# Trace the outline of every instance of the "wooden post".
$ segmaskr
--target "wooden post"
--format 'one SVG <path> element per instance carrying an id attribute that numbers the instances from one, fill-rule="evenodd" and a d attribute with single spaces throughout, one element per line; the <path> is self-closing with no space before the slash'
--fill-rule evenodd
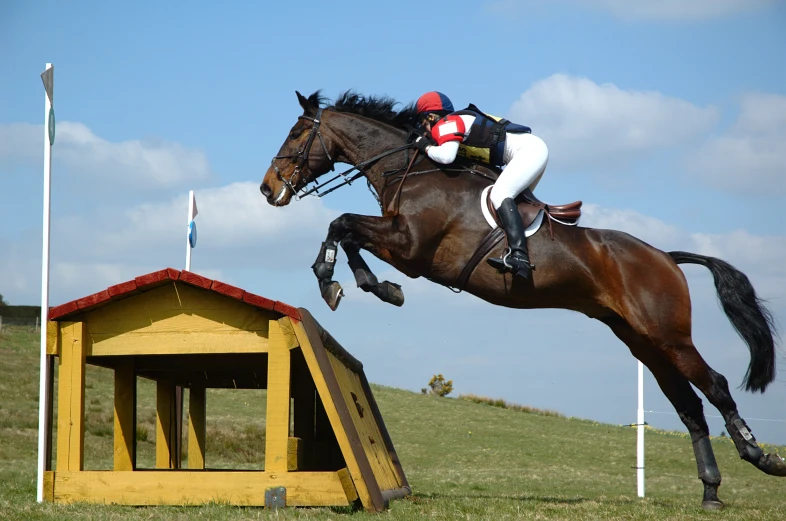
<path id="1" fill-rule="evenodd" d="M 290 353 L 286 339 L 277 321 L 271 319 L 269 333 L 269 349 L 266 430 L 265 471 L 287 472 L 290 417 Z"/>
<path id="2" fill-rule="evenodd" d="M 84 400 L 85 378 L 85 327 L 83 322 L 63 322 L 61 326 L 60 345 L 60 360 L 58 384 L 58 420 L 57 443 L 57 471 L 82 471 L 84 464 Z"/>
<path id="3" fill-rule="evenodd" d="M 179 445 L 176 436 L 175 411 L 175 386 L 173 381 L 167 379 L 157 380 L 157 404 L 156 408 L 157 412 L 156 433 L 156 468 L 163 469 L 173 469 L 177 468 L 177 460 L 176 453 Z"/>
<path id="4" fill-rule="evenodd" d="M 124 358 L 114 372 L 114 471 L 134 471 L 136 466 L 136 378 L 133 359 Z"/>
<path id="5" fill-rule="evenodd" d="M 205 463 L 206 418 L 206 391 L 205 387 L 191 387 L 189 394 L 189 411 L 188 434 L 188 469 L 205 469 Z"/>

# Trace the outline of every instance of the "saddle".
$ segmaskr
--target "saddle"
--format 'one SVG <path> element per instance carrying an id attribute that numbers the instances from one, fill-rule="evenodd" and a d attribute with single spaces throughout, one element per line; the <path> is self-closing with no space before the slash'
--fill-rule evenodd
<path id="1" fill-rule="evenodd" d="M 541 202 L 529 189 L 525 189 L 515 200 L 525 228 L 532 224 L 537 217 L 538 213 L 542 210 L 552 219 L 567 225 L 576 225 L 580 219 L 581 211 L 582 201 L 575 201 L 570 203 L 559 205 L 553 205 Z M 491 191 L 489 190 L 487 194 L 485 203 L 490 213 L 493 217 L 498 227 L 502 226 L 490 197 Z"/>
<path id="2" fill-rule="evenodd" d="M 552 220 L 567 225 L 576 225 L 580 218 L 582 201 L 577 201 L 566 204 L 553 205 L 542 202 L 527 188 L 515 200 L 525 228 L 531 225 L 542 211 L 546 214 L 552 239 L 553 237 Z M 463 269 L 453 286 L 459 290 L 464 290 L 469 279 L 479 262 L 489 254 L 504 237 L 504 231 L 496 211 L 490 199 L 491 190 L 487 191 L 485 203 L 497 226 L 488 233 Z"/>

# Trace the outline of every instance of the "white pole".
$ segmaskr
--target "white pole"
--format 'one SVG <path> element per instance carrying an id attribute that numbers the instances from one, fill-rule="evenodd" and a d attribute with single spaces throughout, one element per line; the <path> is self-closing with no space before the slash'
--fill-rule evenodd
<path id="1" fill-rule="evenodd" d="M 43 502 L 43 479 L 47 464 L 47 453 L 49 433 L 49 419 L 48 415 L 50 392 L 50 382 L 49 367 L 46 349 L 46 323 L 48 319 L 49 295 L 49 263 L 50 229 L 51 154 L 50 129 L 50 112 L 52 108 L 52 88 L 45 92 L 45 115 L 44 178 L 42 268 L 41 307 L 40 353 L 39 411 L 38 442 L 37 491 L 37 502 Z M 47 62 L 45 74 L 49 72 L 53 76 L 52 64 Z"/>
<path id="2" fill-rule="evenodd" d="M 195 215 L 195 199 L 193 190 L 189 192 L 188 218 L 187 225 L 186 244 L 187 248 L 186 257 L 186 264 L 185 271 L 191 271 L 191 252 L 192 248 L 189 239 L 189 228 L 192 221 Z"/>
<path id="3" fill-rule="evenodd" d="M 643 374 L 644 376 L 643 365 L 639 360 L 638 365 L 638 400 L 637 423 L 637 481 L 638 497 L 645 497 L 644 471 L 644 399 L 643 395 L 644 391 Z"/>

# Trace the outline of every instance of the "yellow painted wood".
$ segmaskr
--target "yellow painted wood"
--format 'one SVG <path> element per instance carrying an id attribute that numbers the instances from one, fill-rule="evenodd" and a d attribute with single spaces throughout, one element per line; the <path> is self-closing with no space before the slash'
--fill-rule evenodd
<path id="1" fill-rule="evenodd" d="M 206 389 L 203 387 L 191 387 L 189 393 L 189 411 L 188 434 L 188 469 L 205 469 L 205 463 L 206 420 Z"/>
<path id="2" fill-rule="evenodd" d="M 135 432 L 136 378 L 134 372 L 133 360 L 125 359 L 115 368 L 114 375 L 114 471 L 133 471 L 135 466 Z"/>
<path id="3" fill-rule="evenodd" d="M 288 439 L 287 462 L 287 471 L 297 471 L 301 467 L 299 458 L 301 458 L 300 444 L 301 440 L 295 437 L 291 437 Z"/>
<path id="4" fill-rule="evenodd" d="M 175 469 L 177 463 L 176 452 L 178 445 L 176 437 L 175 410 L 175 386 L 171 380 L 158 380 L 156 388 L 156 468 L 163 469 Z"/>
<path id="5" fill-rule="evenodd" d="M 238 300 L 211 291 L 181 283 L 173 282 L 87 312 L 86 316 L 93 345 L 87 355 L 102 356 L 144 354 L 233 353 L 266 352 L 269 321 L 279 316 L 274 312 L 260 309 Z"/>
<path id="6" fill-rule="evenodd" d="M 43 500 L 45 501 L 54 502 L 54 471 L 45 471 L 43 478 Z"/>
<path id="7" fill-rule="evenodd" d="M 358 494 L 348 469 L 344 468 L 337 472 L 339 478 L 348 500 L 352 502 L 358 499 Z"/>
<path id="8" fill-rule="evenodd" d="M 83 322 L 61 322 L 60 327 L 60 334 L 58 388 L 57 470 L 65 470 L 76 471 L 83 469 L 84 455 L 84 401 L 85 379 L 85 345 L 86 341 L 85 326 Z"/>
<path id="9" fill-rule="evenodd" d="M 297 348 L 299 345 L 297 338 L 294 331 L 290 317 L 286 316 L 278 320 L 283 335 L 284 335 L 286 343 L 289 349 Z"/>
<path id="10" fill-rule="evenodd" d="M 359 498 L 364 506 L 374 505 L 367 485 L 362 478 L 361 471 L 339 417 L 334 399 L 331 395 L 321 369 L 317 361 L 312 344 L 305 329 L 300 321 L 292 321 L 293 328 L 299 343 L 327 415 L 329 419 L 349 472 L 352 477 Z"/>
<path id="11" fill-rule="evenodd" d="M 278 322 L 270 320 L 269 339 L 268 378 L 267 399 L 266 428 L 265 472 L 286 472 L 288 467 L 288 446 L 290 422 L 290 372 L 291 364 L 289 346 Z"/>
<path id="12" fill-rule="evenodd" d="M 131 505 L 191 505 L 214 502 L 245 506 L 264 506 L 265 489 L 273 487 L 286 487 L 287 506 L 335 506 L 348 505 L 349 501 L 338 472 L 314 472 L 280 473 L 245 471 L 214 471 L 208 472 L 194 471 L 155 471 L 133 472 L 85 471 L 81 472 L 54 472 L 54 501 L 60 503 L 85 502 Z"/>
<path id="13" fill-rule="evenodd" d="M 374 417 L 365 395 L 360 377 L 352 371 L 332 354 L 328 352 L 327 354 L 340 385 L 343 396 L 349 406 L 350 414 L 357 429 L 364 450 L 381 489 L 393 489 L 402 486 L 398 474 L 385 444 L 384 439 Z M 363 412 L 362 418 L 359 411 Z"/>
<path id="14" fill-rule="evenodd" d="M 54 321 L 47 321 L 46 328 L 46 350 L 48 355 L 58 355 L 58 340 L 59 326 L 58 322 Z"/>

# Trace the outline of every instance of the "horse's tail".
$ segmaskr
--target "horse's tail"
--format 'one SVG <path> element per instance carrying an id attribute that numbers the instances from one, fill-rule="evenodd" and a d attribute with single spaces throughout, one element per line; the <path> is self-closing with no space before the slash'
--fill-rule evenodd
<path id="1" fill-rule="evenodd" d="M 712 272 L 719 300 L 725 313 L 738 334 L 747 344 L 751 354 L 751 361 L 743 380 L 745 389 L 752 392 L 764 392 L 775 376 L 775 359 L 774 334 L 775 328 L 772 316 L 756 293 L 747 276 L 725 261 L 715 258 L 687 252 L 675 251 L 668 253 L 677 264 L 688 263 L 703 265 Z"/>

